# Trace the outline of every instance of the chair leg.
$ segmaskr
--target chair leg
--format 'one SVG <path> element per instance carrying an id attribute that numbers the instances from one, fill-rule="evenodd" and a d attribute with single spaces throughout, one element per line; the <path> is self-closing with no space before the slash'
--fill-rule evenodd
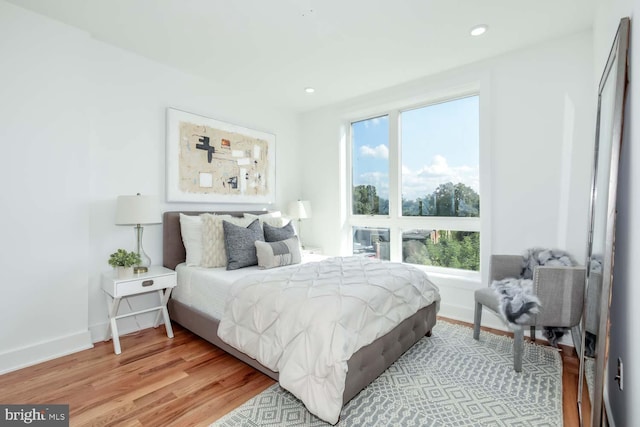
<path id="1" fill-rule="evenodd" d="M 473 337 L 475 340 L 479 340 L 482 312 L 482 304 L 480 303 L 476 303 L 475 311 L 474 316 L 474 328 Z"/>
<path id="2" fill-rule="evenodd" d="M 534 342 L 535 344 L 536 338 L 536 330 L 535 326 L 530 326 L 530 337 L 533 343 Z"/>
<path id="3" fill-rule="evenodd" d="M 517 372 L 521 372 L 522 368 L 522 357 L 524 341 L 524 329 L 521 327 L 519 327 L 514 330 L 514 352 L 513 350 L 514 356 L 514 370 Z"/>

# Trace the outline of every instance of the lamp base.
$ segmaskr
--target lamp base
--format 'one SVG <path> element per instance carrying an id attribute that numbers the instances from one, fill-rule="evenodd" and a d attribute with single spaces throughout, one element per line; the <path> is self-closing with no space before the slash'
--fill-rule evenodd
<path id="1" fill-rule="evenodd" d="M 148 272 L 148 268 L 151 264 L 151 261 L 149 257 L 145 252 L 142 245 L 143 228 L 139 223 L 134 229 L 136 236 L 136 253 L 141 257 L 141 262 L 138 266 L 134 266 L 134 273 L 139 274 Z"/>

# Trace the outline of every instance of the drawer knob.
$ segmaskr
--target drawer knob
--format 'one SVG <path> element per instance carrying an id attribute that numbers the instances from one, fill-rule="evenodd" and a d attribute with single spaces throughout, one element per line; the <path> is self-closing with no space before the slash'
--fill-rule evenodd
<path id="1" fill-rule="evenodd" d="M 146 280 L 142 282 L 142 286 L 145 287 L 147 287 L 153 285 L 154 281 L 152 280 Z"/>

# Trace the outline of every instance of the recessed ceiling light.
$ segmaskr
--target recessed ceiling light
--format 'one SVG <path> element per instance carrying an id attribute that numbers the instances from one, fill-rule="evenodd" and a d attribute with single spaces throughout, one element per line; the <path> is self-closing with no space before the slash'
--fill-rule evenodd
<path id="1" fill-rule="evenodd" d="M 308 93 L 314 93 L 315 91 L 315 89 L 311 87 L 307 87 L 306 89 L 305 87 L 305 92 Z"/>
<path id="2" fill-rule="evenodd" d="M 483 34 L 488 30 L 488 26 L 484 24 L 480 25 L 478 25 L 471 28 L 470 33 L 473 36 L 479 36 Z"/>

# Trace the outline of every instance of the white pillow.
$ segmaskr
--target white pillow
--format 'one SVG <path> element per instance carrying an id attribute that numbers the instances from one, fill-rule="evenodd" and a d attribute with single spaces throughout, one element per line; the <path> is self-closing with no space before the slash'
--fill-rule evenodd
<path id="1" fill-rule="evenodd" d="M 215 268 L 227 266 L 227 256 L 225 248 L 224 234 L 222 221 L 224 220 L 238 226 L 245 227 L 249 225 L 253 220 L 246 218 L 240 218 L 227 215 L 201 214 L 202 222 L 202 250 L 201 267 Z"/>
<path id="2" fill-rule="evenodd" d="M 297 235 L 291 238 L 277 242 L 269 242 L 255 241 L 256 252 L 258 261 L 258 266 L 263 269 L 267 269 L 277 267 L 295 264 L 299 264 L 301 260 L 300 246 Z"/>
<path id="3" fill-rule="evenodd" d="M 201 262 L 203 246 L 202 245 L 202 221 L 199 215 L 187 215 L 180 213 L 180 223 L 182 240 L 186 251 L 186 264 L 189 266 L 199 266 Z"/>
<path id="4" fill-rule="evenodd" d="M 283 214 L 279 211 L 272 211 L 274 212 L 270 212 L 262 214 L 257 215 L 250 213 L 243 213 L 244 217 L 249 217 L 254 219 L 275 218 L 280 218 Z"/>
<path id="5" fill-rule="evenodd" d="M 275 227 L 281 227 L 287 224 L 287 219 L 282 217 L 281 211 L 276 211 L 274 212 L 266 213 L 264 214 L 256 215 L 249 213 L 244 213 L 244 217 L 252 220 L 259 219 L 261 225 L 265 222 Z"/>

